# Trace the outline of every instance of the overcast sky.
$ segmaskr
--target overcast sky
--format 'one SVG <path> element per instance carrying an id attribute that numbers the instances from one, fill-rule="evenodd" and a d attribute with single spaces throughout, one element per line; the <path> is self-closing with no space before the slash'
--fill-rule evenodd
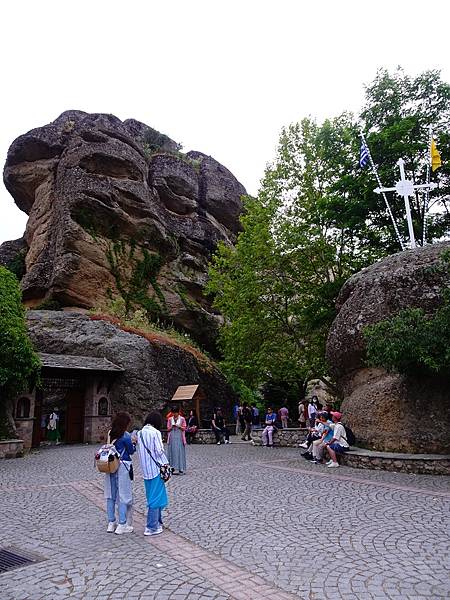
<path id="1" fill-rule="evenodd" d="M 412 76 L 426 69 L 440 68 L 444 79 L 450 82 L 449 1 L 381 0 L 367 2 L 352 0 L 254 0 L 76 0 L 13 0 L 0 2 L 2 105 L 0 113 L 0 153 L 4 161 L 9 146 L 18 135 L 49 122 L 67 109 L 112 113 L 122 120 L 133 116 L 182 143 L 185 151 L 196 149 L 211 155 L 228 167 L 252 194 L 256 193 L 266 163 L 272 159 L 281 127 L 309 115 L 321 120 L 347 109 L 357 111 L 362 104 L 364 83 L 370 83 L 379 67 L 395 68 L 399 64 Z M 3 186 L 0 191 L 0 242 L 21 237 L 27 220 Z"/>

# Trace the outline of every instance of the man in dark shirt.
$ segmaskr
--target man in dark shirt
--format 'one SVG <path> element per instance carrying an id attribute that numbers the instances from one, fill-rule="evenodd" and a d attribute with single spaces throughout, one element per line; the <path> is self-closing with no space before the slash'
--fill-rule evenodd
<path id="1" fill-rule="evenodd" d="M 217 445 L 220 445 L 223 438 L 225 444 L 230 444 L 229 437 L 229 432 L 225 424 L 225 421 L 221 409 L 217 408 L 212 420 L 212 429 L 215 435 Z"/>
<path id="2" fill-rule="evenodd" d="M 251 441 L 251 437 L 252 419 L 253 417 L 251 408 L 249 407 L 247 403 L 244 403 L 242 411 L 242 413 L 245 425 L 245 429 L 242 438 L 243 441 L 246 441 L 246 436 L 248 439 L 248 441 Z"/>

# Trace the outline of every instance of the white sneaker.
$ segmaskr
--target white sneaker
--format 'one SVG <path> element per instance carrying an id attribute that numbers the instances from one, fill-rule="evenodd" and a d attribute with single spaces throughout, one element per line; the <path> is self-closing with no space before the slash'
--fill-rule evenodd
<path id="1" fill-rule="evenodd" d="M 146 527 L 144 533 L 145 536 L 149 536 L 161 534 L 163 531 L 163 530 L 162 526 L 160 526 L 155 530 L 154 531 Z"/>
<path id="2" fill-rule="evenodd" d="M 334 462 L 330 459 L 326 464 L 327 466 L 333 463 Z"/>
<path id="3" fill-rule="evenodd" d="M 131 526 L 124 524 L 119 524 L 116 529 L 115 532 L 115 534 L 119 534 L 129 533 L 133 532 L 134 528 Z"/>
<path id="4" fill-rule="evenodd" d="M 217 441 L 217 445 L 221 445 L 221 444 L 220 440 L 218 443 Z"/>
<path id="5" fill-rule="evenodd" d="M 302 448 L 307 449 L 309 446 L 310 445 L 306 442 L 299 444 L 299 447 Z"/>
<path id="6" fill-rule="evenodd" d="M 329 468 L 338 468 L 340 466 L 339 463 L 335 462 L 332 461 L 329 465 L 328 463 L 327 466 Z"/>
<path id="7" fill-rule="evenodd" d="M 108 523 L 107 532 L 110 533 L 114 533 L 114 532 L 116 528 L 116 522 L 110 522 Z"/>

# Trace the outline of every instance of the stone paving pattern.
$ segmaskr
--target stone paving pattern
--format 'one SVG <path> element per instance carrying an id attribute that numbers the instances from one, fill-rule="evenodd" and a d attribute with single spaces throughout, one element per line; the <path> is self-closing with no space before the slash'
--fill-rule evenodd
<path id="1" fill-rule="evenodd" d="M 450 598 L 450 569 L 449 534 L 450 478 L 346 468 L 331 470 L 304 461 L 296 448 L 262 448 L 243 443 L 226 446 L 188 446 L 188 475 L 174 478 L 169 484 L 171 504 L 164 519 L 168 529 L 159 537 L 143 537 L 145 502 L 143 486 L 138 467 L 135 483 L 136 507 L 133 534 L 121 536 L 107 534 L 101 478 L 93 466 L 94 446 L 55 447 L 24 458 L 0 462 L 0 490 L 3 498 L 0 514 L 0 547 L 14 547 L 39 554 L 44 561 L 0 575 L 0 600 L 49 600 L 69 598 L 88 600 L 131 600 L 276 599 L 359 600 L 383 598 L 424 600 Z"/>

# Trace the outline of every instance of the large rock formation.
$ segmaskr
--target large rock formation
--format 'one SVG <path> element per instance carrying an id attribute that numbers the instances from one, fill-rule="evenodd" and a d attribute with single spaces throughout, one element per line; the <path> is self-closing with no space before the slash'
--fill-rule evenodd
<path id="1" fill-rule="evenodd" d="M 179 153 L 177 143 L 136 120 L 121 121 L 112 115 L 67 111 L 48 125 L 33 130 L 14 141 L 9 150 L 4 172 L 4 182 L 19 207 L 29 215 L 24 238 L 16 243 L 18 253 L 26 247 L 25 272 L 22 282 L 24 301 L 30 308 L 50 302 L 63 307 L 91 308 L 112 297 L 122 296 L 127 304 L 143 307 L 155 318 L 170 322 L 187 331 L 203 345 L 212 349 L 220 317 L 202 295 L 208 261 L 219 240 L 234 243 L 239 227 L 239 215 L 242 209 L 241 196 L 246 191 L 229 171 L 212 158 L 199 152 Z M 21 262 L 11 254 L 11 242 L 0 246 L 0 263 Z"/>
<path id="2" fill-rule="evenodd" d="M 111 393 L 114 410 L 126 410 L 132 415 L 134 423 L 138 423 L 149 410 L 162 410 L 168 406 L 175 391 L 179 385 L 200 384 L 208 400 L 202 405 L 202 417 L 206 418 L 211 415 L 214 406 L 223 406 L 228 414 L 234 397 L 233 393 L 218 370 L 210 363 L 200 360 L 192 353 L 173 343 L 157 340 L 152 342 L 141 336 L 126 332 L 108 322 L 96 320 L 78 313 L 55 311 L 42 311 L 28 310 L 27 315 L 27 326 L 30 337 L 38 351 L 50 354 L 61 354 L 106 358 L 115 364 L 124 368 L 124 372 L 114 384 Z"/>
<path id="3" fill-rule="evenodd" d="M 450 248 L 450 241 L 400 253 L 389 257 L 363 270 L 349 279 L 343 287 L 338 299 L 338 313 L 330 332 L 327 345 L 327 356 L 335 377 L 344 395 L 343 411 L 358 440 L 364 445 L 381 450 L 395 450 L 409 452 L 450 453 L 450 380 L 434 377 L 408 377 L 365 366 L 365 349 L 362 333 L 364 327 L 389 317 L 408 307 L 421 307 L 430 315 L 442 302 L 442 290 L 450 284 L 450 273 L 442 267 L 440 256 L 444 250 Z"/>

